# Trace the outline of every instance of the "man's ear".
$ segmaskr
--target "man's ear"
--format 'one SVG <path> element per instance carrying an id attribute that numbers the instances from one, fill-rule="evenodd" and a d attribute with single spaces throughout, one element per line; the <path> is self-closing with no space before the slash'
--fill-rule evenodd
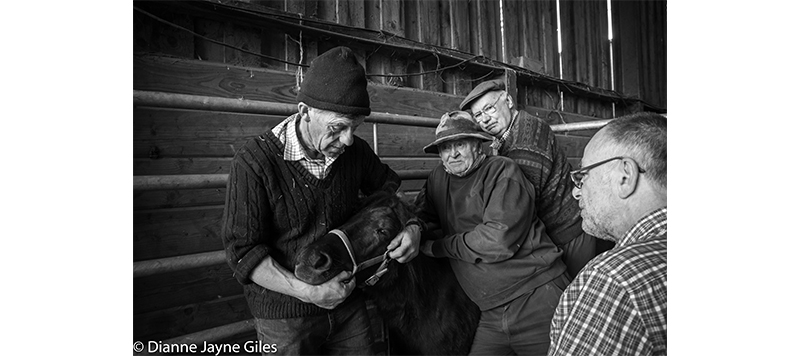
<path id="1" fill-rule="evenodd" d="M 308 105 L 303 102 L 299 102 L 301 103 L 298 103 L 298 112 L 302 119 L 308 122 L 310 122 L 309 110 L 310 108 Z"/>
<path id="2" fill-rule="evenodd" d="M 627 158 L 623 158 L 618 169 L 619 179 L 616 181 L 619 185 L 618 195 L 621 199 L 625 199 L 629 197 L 635 192 L 638 185 L 638 181 L 641 179 L 638 165 L 632 160 Z"/>

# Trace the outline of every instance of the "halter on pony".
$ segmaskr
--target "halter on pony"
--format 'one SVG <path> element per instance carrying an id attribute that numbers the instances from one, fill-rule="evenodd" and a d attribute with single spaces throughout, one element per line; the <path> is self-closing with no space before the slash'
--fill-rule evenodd
<path id="1" fill-rule="evenodd" d="M 350 242 L 345 232 L 339 229 L 335 229 L 328 232 L 338 236 L 345 246 L 350 257 L 354 267 L 352 273 L 353 276 L 359 271 L 382 262 L 377 271 L 364 282 L 366 286 L 372 286 L 378 282 L 381 276 L 383 276 L 388 270 L 388 264 L 391 259 L 389 256 L 389 251 L 387 251 L 383 254 L 367 260 L 359 264 L 357 262 Z"/>

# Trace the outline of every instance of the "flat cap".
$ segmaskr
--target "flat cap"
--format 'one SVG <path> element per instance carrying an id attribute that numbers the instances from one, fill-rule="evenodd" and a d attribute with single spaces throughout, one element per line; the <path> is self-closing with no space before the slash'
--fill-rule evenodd
<path id="1" fill-rule="evenodd" d="M 473 101 L 479 98 L 487 92 L 501 90 L 505 90 L 505 82 L 501 79 L 496 79 L 494 80 L 486 81 L 481 83 L 474 88 L 464 99 L 459 106 L 460 110 L 467 110 Z"/>

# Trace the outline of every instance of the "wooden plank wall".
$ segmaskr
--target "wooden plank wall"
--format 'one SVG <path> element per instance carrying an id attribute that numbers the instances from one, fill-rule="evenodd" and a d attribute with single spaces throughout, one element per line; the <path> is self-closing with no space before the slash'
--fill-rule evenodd
<path id="1" fill-rule="evenodd" d="M 421 53 L 399 55 L 388 46 L 369 45 L 336 37 L 313 35 L 295 29 L 188 8 L 180 3 L 137 1 L 133 5 L 165 20 L 225 44 L 253 52 L 247 53 L 204 40 L 134 10 L 134 89 L 295 104 L 297 66 L 257 55 L 265 55 L 293 63 L 305 64 L 334 46 L 347 45 L 355 50 L 370 76 L 369 89 L 373 111 L 438 118 L 443 112 L 456 109 L 463 96 L 478 82 L 503 76 L 503 71 L 450 69 L 442 72 L 428 72 L 455 63 L 438 55 Z M 505 59 L 512 65 L 556 78 L 560 75 L 556 1 L 503 0 L 499 0 L 469 1 L 449 0 L 251 1 L 249 5 L 305 16 L 310 20 L 380 31 L 386 38 L 396 36 L 497 60 Z M 241 144 L 285 119 L 280 116 L 134 106 L 133 166 L 135 175 L 227 174 L 231 158 Z M 134 279 L 134 340 L 162 340 L 251 318 L 240 288 L 226 265 L 219 265 Z M 222 249 L 219 235 L 225 188 L 134 192 L 134 262 Z M 666 106 L 664 81 L 666 70 L 644 73 L 651 61 L 665 67 L 665 41 L 638 34 L 646 21 L 651 31 L 665 30 L 665 4 L 632 5 L 624 1 L 613 21 L 624 25 L 630 16 L 638 21 L 620 28 L 614 50 L 623 58 L 614 65 L 621 88 Z M 605 1 L 562 1 L 562 20 L 569 25 L 563 32 L 566 79 L 601 88 L 610 88 Z M 433 169 L 439 162 L 438 157 L 422 153 L 422 147 L 434 139 L 433 128 L 366 123 L 356 132 L 395 170 Z M 525 76 L 518 76 L 516 102 L 520 107 L 552 124 L 586 121 L 611 117 L 610 103 L 567 92 L 562 112 L 559 87 L 544 87 Z M 575 166 L 594 130 L 557 135 L 558 143 Z M 422 180 L 407 180 L 401 188 L 413 193 L 421 187 Z M 231 338 L 230 343 L 254 338 L 253 332 Z M 643 51 L 648 53 L 647 62 L 638 59 Z M 505 31 L 499 30 L 502 17 Z"/>
<path id="2" fill-rule="evenodd" d="M 666 24 L 667 8 L 666 1 L 636 1 L 612 0 L 612 25 L 614 29 L 613 51 L 615 60 L 614 65 L 614 73 L 617 90 L 627 95 L 640 98 L 653 105 L 663 108 L 667 107 L 666 87 L 667 74 L 666 51 Z M 631 108 L 623 108 L 622 113 L 641 111 L 640 106 Z"/>
<path id="3" fill-rule="evenodd" d="M 561 0 L 562 41 L 563 79 L 587 84 L 591 86 L 611 90 L 610 56 L 609 52 L 607 10 L 605 1 L 567 1 Z M 611 102 L 582 98 L 569 92 L 564 92 L 564 111 L 576 113 L 589 116 L 607 118 L 612 117 L 612 107 Z"/>

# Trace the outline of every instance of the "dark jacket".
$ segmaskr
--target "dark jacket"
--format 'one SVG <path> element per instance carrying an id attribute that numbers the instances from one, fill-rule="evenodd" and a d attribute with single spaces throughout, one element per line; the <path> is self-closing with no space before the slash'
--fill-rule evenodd
<path id="1" fill-rule="evenodd" d="M 514 162 L 506 157 L 493 156 L 486 158 L 478 168 L 462 177 L 447 174 L 441 164 L 431 172 L 417 201 L 420 208 L 419 218 L 424 221 L 438 223 L 442 228 L 444 237 L 433 242 L 432 250 L 435 257 L 447 257 L 462 287 L 470 298 L 484 311 L 503 304 L 550 281 L 565 272 L 565 266 L 560 259 L 561 253 L 546 234 L 544 226 L 537 216 L 534 203 L 536 196 L 534 189 Z"/>

